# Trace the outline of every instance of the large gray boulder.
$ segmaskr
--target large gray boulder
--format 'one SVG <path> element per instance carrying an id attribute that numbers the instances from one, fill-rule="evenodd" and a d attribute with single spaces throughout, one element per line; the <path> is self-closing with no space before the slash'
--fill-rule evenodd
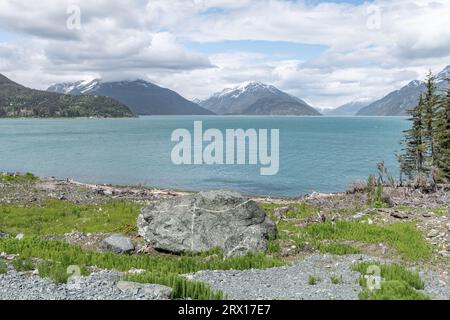
<path id="1" fill-rule="evenodd" d="M 119 254 L 125 254 L 130 253 L 134 251 L 135 247 L 131 240 L 128 238 L 122 235 L 116 234 L 117 235 L 112 235 L 104 239 L 101 244 L 102 249 L 113 252 Z"/>
<path id="2" fill-rule="evenodd" d="M 143 209 L 138 219 L 138 226 L 139 234 L 152 246 L 156 249 L 174 253 L 195 253 L 207 251 L 217 248 L 221 248 L 227 257 L 248 254 L 246 253 L 266 251 L 269 239 L 276 237 L 276 226 L 258 206 L 255 202 L 242 197 L 239 193 L 228 191 L 211 191 L 161 201 Z"/>

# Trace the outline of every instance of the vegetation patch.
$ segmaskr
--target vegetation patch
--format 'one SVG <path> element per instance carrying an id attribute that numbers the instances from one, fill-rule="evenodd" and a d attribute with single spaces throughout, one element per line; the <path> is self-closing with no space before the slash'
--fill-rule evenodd
<path id="1" fill-rule="evenodd" d="M 31 183 L 35 182 L 39 180 L 39 178 L 32 174 L 33 173 L 19 174 L 1 174 L 0 172 L 0 183 Z"/>
<path id="2" fill-rule="evenodd" d="M 335 223 L 329 222 L 318 224 L 311 224 L 299 230 L 299 241 L 311 241 L 309 242 L 328 240 L 349 240 L 373 244 L 374 243 L 385 243 L 395 248 L 400 253 L 403 258 L 411 260 L 422 260 L 427 259 L 431 256 L 432 252 L 431 248 L 422 235 L 416 228 L 415 223 L 400 223 L 383 226 L 385 225 L 368 224 L 355 221 L 340 221 Z"/>
<path id="3" fill-rule="evenodd" d="M 41 263 L 38 266 L 39 276 L 43 278 L 48 278 L 59 284 L 67 283 L 69 278 L 74 274 L 69 270 L 71 265 L 69 260 L 67 261 L 57 262 L 49 261 Z M 90 274 L 86 266 L 76 266 L 80 268 L 79 269 L 80 273 L 76 275 L 82 276 L 86 276 Z"/>
<path id="4" fill-rule="evenodd" d="M 308 284 L 310 285 L 314 285 L 318 284 L 321 280 L 321 278 L 316 276 L 309 276 L 308 280 Z"/>
<path id="5" fill-rule="evenodd" d="M 429 299 L 426 295 L 418 291 L 424 289 L 424 283 L 417 272 L 409 271 L 404 267 L 397 264 L 384 264 L 373 262 L 364 262 L 353 265 L 353 270 L 361 273 L 360 281 L 360 285 L 366 289 L 359 294 L 359 298 L 363 300 L 425 300 Z M 370 267 L 374 266 L 379 268 L 381 281 L 379 289 L 369 289 L 366 276 Z M 369 274 L 373 276 L 373 273 Z"/>
<path id="6" fill-rule="evenodd" d="M 66 201 L 58 200 L 47 200 L 41 205 L 0 205 L 0 224 L 5 232 L 12 234 L 23 233 L 27 235 L 38 235 L 63 234 L 76 230 L 86 233 L 129 233 L 136 230 L 136 223 L 141 205 L 128 202 L 113 201 L 103 205 L 95 205 L 87 204 L 81 205 Z"/>
<path id="7" fill-rule="evenodd" d="M 35 266 L 33 262 L 30 257 L 17 257 L 17 258 L 13 260 L 13 265 L 17 272 L 18 271 L 23 272 L 27 271 L 31 271 L 35 270 Z"/>
<path id="8" fill-rule="evenodd" d="M 449 208 L 445 208 L 446 207 L 442 208 L 437 208 L 429 209 L 428 211 L 433 213 L 439 216 L 446 216 L 449 212 Z"/>
<path id="9" fill-rule="evenodd" d="M 0 275 L 3 274 L 7 273 L 8 269 L 6 263 L 2 260 L 0 260 Z"/>
<path id="10" fill-rule="evenodd" d="M 430 300 L 430 298 L 424 294 L 415 290 L 402 281 L 382 281 L 380 290 L 370 290 L 366 289 L 359 294 L 359 299 L 362 300 Z"/>
<path id="11" fill-rule="evenodd" d="M 344 283 L 343 282 L 343 278 L 342 276 L 332 275 L 330 278 L 331 283 L 336 285 Z"/>
<path id="12" fill-rule="evenodd" d="M 269 248 L 271 253 L 276 253 L 280 251 L 280 244 L 289 241 L 297 246 L 298 249 L 303 250 L 310 248 L 325 253 L 341 255 L 362 253 L 362 250 L 349 244 L 344 244 L 339 242 L 346 241 L 353 241 L 361 243 L 372 244 L 383 243 L 393 248 L 400 254 L 402 258 L 409 260 L 425 260 L 430 258 L 432 254 L 432 249 L 416 226 L 414 222 L 404 222 L 387 225 L 365 223 L 361 220 L 331 222 L 302 224 L 297 220 L 288 220 L 280 220 L 277 225 L 278 229 L 278 239 L 272 242 Z M 318 210 L 306 205 L 299 205 L 295 216 L 300 217 L 305 217 Z M 263 205 L 269 216 L 273 216 L 272 210 L 277 207 L 274 205 Z"/>

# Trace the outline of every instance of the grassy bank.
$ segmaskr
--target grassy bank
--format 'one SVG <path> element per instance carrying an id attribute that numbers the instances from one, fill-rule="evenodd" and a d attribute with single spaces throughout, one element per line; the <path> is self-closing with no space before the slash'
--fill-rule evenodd
<path id="1" fill-rule="evenodd" d="M 127 234 L 135 231 L 137 218 L 142 205 L 130 202 L 114 201 L 101 205 L 83 204 L 76 204 L 72 202 L 59 200 L 51 200 L 49 199 L 40 204 L 8 205 L 0 204 L 0 221 L 3 231 L 13 234 L 23 233 L 27 235 L 34 235 L 38 236 L 54 234 L 63 234 L 76 230 L 87 233 L 120 233 Z"/>
<path id="2" fill-rule="evenodd" d="M 305 203 L 291 203 L 281 219 L 274 213 L 281 205 L 262 204 L 263 208 L 272 219 L 277 222 L 278 238 L 271 241 L 267 252 L 224 260 L 220 251 L 188 256 L 160 255 L 119 255 L 89 250 L 60 241 L 48 240 L 50 236 L 67 234 L 74 230 L 84 233 L 102 234 L 117 233 L 127 235 L 135 239 L 137 235 L 136 222 L 142 203 L 130 200 L 116 200 L 106 196 L 82 202 L 91 195 L 85 191 L 74 201 L 50 199 L 47 192 L 37 201 L 31 200 L 0 203 L 0 230 L 14 236 L 20 233 L 26 234 L 22 241 L 11 239 L 0 239 L 0 252 L 20 255 L 13 263 L 18 271 L 38 268 L 40 276 L 50 278 L 60 283 L 66 282 L 68 277 L 67 268 L 77 264 L 83 275 L 89 274 L 93 267 L 116 270 L 126 272 L 133 268 L 145 270 L 142 274 L 126 275 L 126 280 L 166 285 L 173 288 L 173 298 L 214 299 L 226 299 L 221 292 L 212 292 L 208 285 L 186 279 L 183 274 L 206 270 L 237 270 L 266 268 L 285 265 L 305 254 L 321 252 L 342 255 L 362 253 L 372 254 L 371 249 L 381 244 L 387 246 L 393 257 L 408 264 L 432 260 L 432 248 L 414 222 L 377 223 L 367 218 L 346 219 L 369 206 L 366 202 L 357 207 L 350 205 L 338 208 L 331 205 L 325 208 Z M 361 284 L 365 289 L 359 298 L 366 299 L 408 298 L 413 299 L 427 298 L 420 293 L 420 283 L 415 276 L 405 277 L 408 271 L 393 267 L 382 267 L 383 279 L 381 290 L 374 292 L 368 291 L 363 280 Z M 8 186 L 17 184 L 20 195 L 23 185 L 33 194 L 33 183 L 39 179 L 30 174 L 20 176 L 0 175 Z M 439 216 L 444 215 L 447 208 L 429 210 Z M 330 276 L 332 283 L 340 284 L 342 278 Z M 0 274 L 7 270 L 0 258 Z M 400 211 L 411 211 L 415 208 L 405 207 L 396 208 Z M 363 274 L 365 264 L 354 268 Z M 45 262 L 33 263 L 33 258 L 40 258 Z M 317 284 L 321 280 L 311 278 L 311 284 Z M 330 220 L 333 215 L 341 218 L 336 220 Z M 290 250 L 290 254 L 284 255 L 286 248 Z M 322 219 L 321 214 L 326 214 L 327 219 Z"/>
<path id="3" fill-rule="evenodd" d="M 287 242 L 294 243 L 298 250 L 315 250 L 325 253 L 330 253 L 340 255 L 361 253 L 364 251 L 355 245 L 348 244 L 347 242 L 360 244 L 361 246 L 382 243 L 390 247 L 396 251 L 401 258 L 411 261 L 424 261 L 430 258 L 432 253 L 432 249 L 425 239 L 423 235 L 416 227 L 415 222 L 401 222 L 387 225 L 369 223 L 366 219 L 362 218 L 350 221 L 328 221 L 321 223 L 312 223 L 301 225 L 303 220 L 317 216 L 318 209 L 304 204 L 296 205 L 286 213 L 286 219 L 279 221 L 278 226 L 279 238 L 271 244 L 272 251 L 275 252 L 281 248 L 283 242 Z M 263 207 L 270 216 L 274 218 L 274 210 L 277 206 L 269 205 Z M 340 215 L 345 217 L 355 213 L 345 210 L 341 210 Z"/>

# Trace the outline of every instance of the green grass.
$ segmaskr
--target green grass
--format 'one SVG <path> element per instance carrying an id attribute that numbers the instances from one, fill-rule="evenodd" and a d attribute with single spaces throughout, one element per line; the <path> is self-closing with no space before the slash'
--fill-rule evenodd
<path id="1" fill-rule="evenodd" d="M 3 274 L 7 273 L 8 269 L 6 263 L 2 260 L 0 260 L 0 275 Z"/>
<path id="2" fill-rule="evenodd" d="M 376 266 L 380 268 L 381 272 L 381 276 L 385 281 L 397 280 L 402 281 L 414 288 L 420 290 L 424 288 L 424 283 L 417 272 L 409 271 L 404 267 L 400 265 L 396 264 L 382 264 L 374 262 L 365 262 L 354 265 L 352 269 L 365 275 L 367 271 L 370 266 Z M 362 286 L 366 286 L 364 277 L 362 277 Z"/>
<path id="3" fill-rule="evenodd" d="M 384 243 L 395 248 L 403 258 L 410 260 L 424 260 L 430 258 L 432 251 L 431 247 L 426 241 L 423 236 L 416 228 L 415 223 L 400 223 L 389 225 L 378 225 L 374 224 L 370 225 L 356 221 L 340 221 L 336 223 L 327 222 L 320 224 L 311 224 L 301 230 L 299 239 L 303 241 L 307 240 L 312 241 L 334 240 L 336 241 L 345 240 L 361 242 L 371 244 Z"/>
<path id="4" fill-rule="evenodd" d="M 321 280 L 321 278 L 316 276 L 309 276 L 308 280 L 308 284 L 310 285 L 314 285 L 318 284 Z"/>
<path id="5" fill-rule="evenodd" d="M 100 232 L 107 233 L 111 232 L 118 233 L 128 233 L 136 230 L 136 223 L 141 205 L 132 203 L 115 201 L 102 205 L 79 205 L 71 202 L 58 200 L 47 200 L 41 205 L 0 205 L 0 224 L 5 232 L 12 234 L 23 233 L 27 235 L 37 235 L 62 234 L 77 230 L 87 233 L 93 233 Z"/>
<path id="6" fill-rule="evenodd" d="M 40 270 L 46 276 L 50 277 L 56 281 L 65 281 L 64 272 L 68 266 L 73 265 L 84 267 L 95 266 L 105 269 L 112 269 L 125 272 L 133 268 L 147 270 L 146 277 L 142 276 L 139 280 L 156 279 L 156 283 L 164 285 L 171 284 L 176 298 L 193 298 L 184 294 L 196 292 L 199 298 L 208 299 L 217 297 L 208 290 L 202 289 L 204 287 L 185 279 L 179 275 L 205 270 L 241 270 L 254 268 L 259 269 L 284 265 L 283 261 L 267 257 L 263 254 L 234 257 L 226 260 L 220 255 L 215 254 L 211 256 L 200 255 L 196 256 L 132 256 L 118 255 L 111 253 L 102 253 L 83 250 L 79 247 L 69 245 L 63 242 L 46 240 L 36 237 L 27 238 L 20 241 L 12 239 L 6 239 L 0 240 L 0 252 L 13 253 L 19 254 L 21 258 L 40 258 L 51 261 L 54 265 L 41 265 Z M 55 264 L 59 264 L 58 270 L 52 271 Z M 174 276 L 178 280 L 173 280 Z"/>
<path id="7" fill-rule="evenodd" d="M 330 278 L 331 283 L 336 285 L 341 284 L 343 283 L 343 279 L 342 276 L 340 276 L 332 275 Z"/>
<path id="8" fill-rule="evenodd" d="M 360 281 L 360 285 L 365 288 L 359 295 L 360 300 L 426 300 L 430 298 L 418 291 L 424 289 L 424 283 L 417 272 L 409 271 L 404 267 L 397 264 L 383 264 L 372 262 L 365 262 L 353 265 L 353 270 L 361 273 Z M 381 288 L 372 290 L 367 288 L 367 279 L 363 276 L 368 273 L 368 268 L 371 266 L 376 266 L 380 268 L 381 284 Z"/>
<path id="9" fill-rule="evenodd" d="M 432 254 L 432 248 L 426 241 L 413 222 L 384 225 L 362 223 L 362 220 L 330 222 L 310 224 L 304 227 L 297 226 L 297 221 L 283 220 L 278 222 L 278 239 L 273 241 L 270 245 L 270 253 L 276 253 L 280 251 L 280 243 L 287 241 L 293 241 L 300 250 L 313 249 L 326 253 L 341 255 L 362 253 L 362 250 L 351 245 L 341 243 L 344 241 L 353 241 L 364 244 L 374 244 L 383 243 L 393 248 L 406 260 L 426 260 L 430 258 Z M 300 204 L 295 207 L 286 214 L 290 217 L 305 218 L 315 214 L 321 210 L 305 204 Z M 280 205 L 269 204 L 263 206 L 269 216 L 273 218 L 273 210 Z M 341 212 L 334 212 L 342 215 L 349 215 L 355 213 L 344 210 Z"/>
<path id="10" fill-rule="evenodd" d="M 39 180 L 39 178 L 35 176 L 31 173 L 27 173 L 23 175 L 5 175 L 1 173 L 0 174 L 0 183 L 30 183 L 35 182 Z"/>
<path id="11" fill-rule="evenodd" d="M 45 278 L 51 279 L 57 283 L 67 283 L 69 278 L 73 275 L 68 268 L 72 265 L 68 262 L 63 262 L 59 263 L 53 262 L 47 261 L 49 262 L 43 262 L 38 265 L 39 276 Z M 80 272 L 79 276 L 85 276 L 89 274 L 88 270 L 87 270 L 86 266 L 77 266 L 80 268 Z"/>
<path id="12" fill-rule="evenodd" d="M 18 271 L 24 272 L 25 271 L 33 271 L 35 268 L 35 266 L 30 257 L 25 257 L 27 258 L 21 257 L 17 257 L 19 258 L 14 259 L 12 265 L 13 263 L 13 267 Z"/>
<path id="13" fill-rule="evenodd" d="M 449 209 L 444 207 L 442 208 L 429 209 L 428 211 L 433 213 L 439 216 L 445 216 L 449 213 Z"/>
<path id="14" fill-rule="evenodd" d="M 393 280 L 391 281 L 383 281 L 380 290 L 375 290 L 371 291 L 367 289 L 359 294 L 359 299 L 362 300 L 430 300 L 430 298 L 424 294 L 415 290 L 402 281 Z"/>

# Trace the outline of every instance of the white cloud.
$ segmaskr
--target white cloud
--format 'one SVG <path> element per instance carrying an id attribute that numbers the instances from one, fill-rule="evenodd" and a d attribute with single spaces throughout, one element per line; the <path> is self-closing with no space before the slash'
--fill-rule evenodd
<path id="1" fill-rule="evenodd" d="M 110 79 L 129 77 L 145 77 L 178 91 L 187 97 L 205 97 L 214 92 L 247 81 L 256 80 L 271 83 L 320 107 L 336 106 L 361 97 L 379 97 L 415 78 L 422 78 L 429 68 L 437 72 L 450 63 L 450 3 L 446 0 L 404 0 L 396 1 L 380 0 L 359 5 L 328 3 L 308 5 L 301 1 L 265 0 L 258 1 L 194 0 L 139 0 L 135 1 L 111 0 L 46 0 L 35 2 L 12 0 L 1 0 L 0 5 L 0 28 L 19 34 L 15 42 L 0 45 L 0 71 L 27 85 L 42 88 L 53 82 L 101 76 Z M 204 54 L 193 52 L 182 46 L 180 41 L 217 42 L 228 40 L 264 40 L 326 45 L 328 50 L 313 60 L 301 61 L 294 58 L 282 61 L 268 54 L 243 52 Z M 66 29 L 66 9 L 69 4 L 79 5 L 82 13 L 82 29 L 78 31 Z M 380 10 L 380 28 L 371 29 L 367 27 L 368 20 L 377 18 L 369 8 L 374 5 Z"/>

